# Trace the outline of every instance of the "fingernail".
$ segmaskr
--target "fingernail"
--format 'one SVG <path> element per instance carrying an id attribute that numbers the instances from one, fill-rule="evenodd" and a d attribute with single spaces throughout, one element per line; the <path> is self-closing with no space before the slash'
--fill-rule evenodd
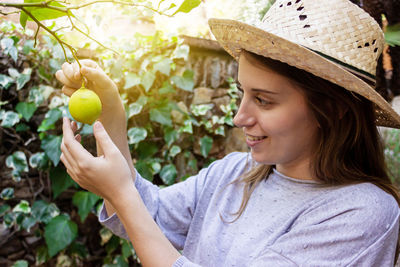
<path id="1" fill-rule="evenodd" d="M 101 123 L 102 122 L 96 121 L 94 125 L 95 128 L 99 130 L 103 129 L 103 127 Z"/>

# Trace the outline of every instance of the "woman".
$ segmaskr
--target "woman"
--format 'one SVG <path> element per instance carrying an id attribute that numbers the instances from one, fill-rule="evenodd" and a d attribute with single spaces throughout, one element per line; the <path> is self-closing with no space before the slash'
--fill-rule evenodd
<path id="1" fill-rule="evenodd" d="M 376 125 L 400 128 L 400 118 L 372 88 L 377 60 L 382 49 L 383 39 L 379 26 L 364 12 L 347 0 L 302 1 L 276 1 L 257 27 L 230 20 L 210 20 L 211 29 L 219 42 L 239 63 L 238 83 L 243 95 L 239 110 L 234 119 L 236 126 L 243 128 L 251 153 L 232 153 L 184 181 L 161 190 L 144 179 L 135 170 L 129 152 L 126 135 L 125 113 L 115 85 L 94 62 L 85 61 L 80 73 L 76 65 L 64 64 L 56 77 L 65 84 L 63 92 L 69 95 L 80 86 L 82 73 L 89 81 L 89 88 L 96 90 L 103 102 L 103 114 L 93 126 L 100 157 L 93 157 L 79 143 L 80 136 L 73 137 L 77 126 L 64 117 L 62 152 L 61 159 L 72 178 L 85 188 L 103 197 L 105 202 L 99 219 L 116 234 L 130 239 L 143 265 L 150 266 L 394 266 L 399 230 L 399 197 L 386 172 L 383 153 Z"/>

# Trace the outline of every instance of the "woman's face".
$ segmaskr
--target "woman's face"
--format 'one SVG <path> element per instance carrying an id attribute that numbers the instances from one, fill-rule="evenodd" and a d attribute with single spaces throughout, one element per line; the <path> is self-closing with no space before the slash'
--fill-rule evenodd
<path id="1" fill-rule="evenodd" d="M 288 176 L 296 178 L 311 179 L 310 166 L 311 155 L 315 147 L 318 124 L 311 111 L 306 104 L 306 100 L 301 90 L 297 87 L 287 78 L 275 72 L 258 62 L 249 54 L 242 54 L 239 61 L 239 69 L 238 76 L 239 86 L 243 94 L 242 100 L 237 114 L 234 119 L 235 125 L 242 128 L 246 136 L 246 141 L 251 150 L 253 159 L 258 162 L 270 165 L 275 165 L 278 171 Z"/>

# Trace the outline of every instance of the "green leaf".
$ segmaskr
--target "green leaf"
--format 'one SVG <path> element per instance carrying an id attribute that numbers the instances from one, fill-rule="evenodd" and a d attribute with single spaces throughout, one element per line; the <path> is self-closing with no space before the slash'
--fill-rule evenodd
<path id="1" fill-rule="evenodd" d="M 28 15 L 23 11 L 21 11 L 20 14 L 20 22 L 21 26 L 25 29 L 27 20 L 28 20 Z"/>
<path id="2" fill-rule="evenodd" d="M 151 164 L 146 160 L 139 160 L 135 163 L 135 167 L 140 175 L 146 179 L 150 181 L 154 180 L 153 179 L 153 172 Z"/>
<path id="3" fill-rule="evenodd" d="M 52 162 L 53 162 L 54 166 L 57 166 L 60 160 L 61 152 L 61 148 L 60 148 L 62 140 L 62 136 L 51 135 L 46 135 L 43 139 L 42 138 L 41 147 Z"/>
<path id="4" fill-rule="evenodd" d="M 58 10 L 40 7 L 26 7 L 27 11 L 29 11 L 36 19 L 40 21 L 54 19 L 68 15 L 67 14 L 67 12 L 60 11 Z M 49 4 L 49 6 L 59 7 L 61 8 L 66 7 L 58 2 L 54 2 L 54 1 Z M 42 2 L 42 0 L 25 0 L 25 3 L 35 3 Z M 75 16 L 70 12 L 72 11 L 68 11 L 69 16 Z M 28 20 L 33 21 L 32 17 L 28 17 Z"/>
<path id="5" fill-rule="evenodd" d="M 179 12 L 187 13 L 191 11 L 193 9 L 200 5 L 201 1 L 202 0 L 185 0 L 181 5 L 173 14 L 174 15 Z"/>
<path id="6" fill-rule="evenodd" d="M 26 40 L 23 47 L 23 53 L 26 55 L 30 53 L 30 51 L 34 50 L 34 40 Z"/>
<path id="7" fill-rule="evenodd" d="M 393 25 L 389 25 L 386 27 L 385 34 L 385 41 L 391 46 L 400 46 L 400 23 Z"/>
<path id="8" fill-rule="evenodd" d="M 19 260 L 15 262 L 12 266 L 13 267 L 28 267 L 28 262 L 25 260 Z"/>
<path id="9" fill-rule="evenodd" d="M 17 86 L 17 90 L 18 90 L 22 89 L 25 85 L 31 78 L 32 69 L 28 68 L 27 68 L 18 76 L 16 80 Z"/>
<path id="10" fill-rule="evenodd" d="M 79 258 L 84 259 L 89 255 L 88 251 L 85 245 L 79 242 L 75 241 L 69 246 L 67 254 L 70 255 L 77 255 Z"/>
<path id="11" fill-rule="evenodd" d="M 10 85 L 14 82 L 14 81 L 15 80 L 10 77 L 6 75 L 0 74 L 0 86 L 5 89 L 8 89 Z"/>
<path id="12" fill-rule="evenodd" d="M 188 59 L 190 48 L 188 45 L 184 44 L 184 45 L 177 46 L 173 53 L 172 58 L 183 58 L 186 62 Z"/>
<path id="13" fill-rule="evenodd" d="M 34 216 L 25 216 L 22 221 L 21 225 L 23 229 L 27 230 L 29 232 L 32 227 L 37 223 L 37 221 Z"/>
<path id="14" fill-rule="evenodd" d="M 50 170 L 50 174 L 51 182 L 52 180 L 51 186 L 53 193 L 53 197 L 56 198 L 64 191 L 71 186 L 75 185 L 75 183 L 63 168 L 59 167 L 55 167 L 57 168 L 53 168 Z"/>
<path id="15" fill-rule="evenodd" d="M 212 138 L 208 136 L 204 136 L 204 137 L 200 139 L 200 149 L 203 156 L 204 157 L 206 158 L 208 155 L 210 150 L 211 150 L 213 142 L 213 140 Z"/>
<path id="16" fill-rule="evenodd" d="M 15 128 L 16 130 L 16 132 L 26 132 L 26 131 L 30 130 L 30 128 L 27 124 L 23 123 L 18 123 L 20 124 L 17 124 Z"/>
<path id="17" fill-rule="evenodd" d="M 15 62 L 17 62 L 18 56 L 18 51 L 16 47 L 14 45 L 14 40 L 10 38 L 3 38 L 2 40 L 1 38 L 0 45 L 2 49 L 3 49 L 5 54 L 9 55 L 14 61 Z"/>
<path id="18" fill-rule="evenodd" d="M 162 86 L 159 90 L 159 94 L 172 94 L 176 93 L 176 91 L 172 85 L 167 81 L 165 81 Z"/>
<path id="19" fill-rule="evenodd" d="M 57 206 L 53 203 L 48 203 L 43 200 L 38 200 L 33 203 L 32 208 L 32 214 L 37 221 L 45 223 L 43 224 L 48 224 L 54 217 L 58 216 L 60 212 Z"/>
<path id="20" fill-rule="evenodd" d="M 8 200 L 14 198 L 14 188 L 8 187 L 9 188 L 5 188 L 1 191 L 0 196 L 3 200 Z"/>
<path id="21" fill-rule="evenodd" d="M 53 218 L 46 226 L 44 236 L 45 234 L 45 239 L 50 257 L 52 257 L 60 251 L 68 246 L 77 236 L 77 225 L 69 219 L 70 218 L 66 215 L 63 214 Z"/>
<path id="22" fill-rule="evenodd" d="M 163 181 L 166 185 L 170 185 L 173 184 L 177 176 L 177 171 L 175 165 L 171 164 L 168 164 L 163 167 L 160 173 L 160 176 Z"/>
<path id="23" fill-rule="evenodd" d="M 21 151 L 16 151 L 11 155 L 6 158 L 6 166 L 13 169 L 14 170 L 19 173 L 26 172 L 30 171 L 29 170 L 27 162 L 26 155 Z"/>
<path id="24" fill-rule="evenodd" d="M 212 109 L 214 105 L 212 104 L 200 104 L 198 105 L 193 105 L 191 106 L 191 110 L 193 114 L 193 115 L 198 116 L 202 116 L 206 115 L 207 112 Z"/>
<path id="25" fill-rule="evenodd" d="M 173 157 L 172 158 L 174 157 L 182 151 L 180 147 L 176 145 L 172 146 L 169 152 L 169 156 Z"/>
<path id="26" fill-rule="evenodd" d="M 178 139 L 179 135 L 178 131 L 171 127 L 165 127 L 164 130 L 164 139 L 168 147 L 169 147 Z"/>
<path id="27" fill-rule="evenodd" d="M 147 131 L 145 128 L 137 127 L 133 127 L 129 129 L 127 134 L 128 136 L 128 143 L 131 144 L 136 144 L 143 140 L 147 137 Z"/>
<path id="28" fill-rule="evenodd" d="M 45 97 L 41 90 L 38 88 L 32 88 L 29 92 L 28 101 L 30 102 L 34 102 L 38 107 L 45 99 Z"/>
<path id="29" fill-rule="evenodd" d="M 122 239 L 122 245 L 121 247 L 122 257 L 126 260 L 131 256 L 133 255 L 133 247 L 130 242 L 124 239 Z"/>
<path id="30" fill-rule="evenodd" d="M 166 58 L 161 61 L 155 64 L 154 63 L 153 69 L 155 72 L 158 71 L 168 76 L 170 75 L 171 65 L 173 62 L 170 58 Z"/>
<path id="31" fill-rule="evenodd" d="M 25 200 L 21 200 L 19 204 L 18 204 L 13 208 L 13 212 L 19 212 L 27 214 L 31 212 L 31 209 L 28 202 Z"/>
<path id="32" fill-rule="evenodd" d="M 5 213 L 9 211 L 10 210 L 10 206 L 6 204 L 4 204 L 0 206 L 0 217 L 3 217 Z"/>
<path id="33" fill-rule="evenodd" d="M 144 106 L 137 103 L 133 103 L 129 105 L 128 110 L 128 118 L 132 118 L 131 117 L 140 113 L 143 107 Z"/>
<path id="34" fill-rule="evenodd" d="M 47 249 L 45 245 L 41 246 L 39 246 L 36 250 L 36 257 L 35 255 L 36 263 L 37 265 L 41 265 L 48 261 L 49 259 L 49 257 Z"/>
<path id="35" fill-rule="evenodd" d="M 148 101 L 148 97 L 147 97 L 143 95 L 141 95 L 135 103 L 137 103 L 137 104 L 142 106 L 146 105 Z"/>
<path id="36" fill-rule="evenodd" d="M 141 80 L 139 76 L 133 73 L 128 73 L 125 77 L 125 84 L 124 89 L 127 89 L 140 84 L 141 82 Z"/>
<path id="37" fill-rule="evenodd" d="M 82 224 L 83 223 L 93 207 L 100 198 L 100 197 L 90 192 L 84 191 L 79 191 L 74 194 L 74 195 L 72 199 L 72 203 L 78 208 L 78 213 L 81 219 Z"/>
<path id="38" fill-rule="evenodd" d="M 17 113 L 12 111 L 8 111 L 4 113 L 2 117 L 2 121 L 1 126 L 6 128 L 10 128 L 12 127 L 20 121 L 20 115 Z"/>
<path id="39" fill-rule="evenodd" d="M 194 78 L 194 72 L 190 70 L 186 70 L 183 74 L 182 76 L 172 76 L 171 79 L 176 86 L 182 90 L 192 92 L 194 87 L 194 81 L 193 76 Z"/>
<path id="40" fill-rule="evenodd" d="M 151 157 L 156 153 L 157 153 L 159 149 L 157 145 L 155 143 L 149 142 L 140 142 L 136 150 L 140 159 L 142 160 L 147 159 Z"/>
<path id="41" fill-rule="evenodd" d="M 29 165 L 33 168 L 37 168 L 42 169 L 47 165 L 48 161 L 48 159 L 44 152 L 39 152 L 32 154 L 30 158 L 29 159 Z"/>
<path id="42" fill-rule="evenodd" d="M 147 93 L 152 86 L 154 82 L 156 77 L 154 73 L 150 71 L 148 71 L 142 76 L 141 81 L 141 83 L 144 88 Z"/>
<path id="43" fill-rule="evenodd" d="M 170 110 L 169 110 L 166 108 L 160 108 L 156 109 L 151 109 L 150 112 L 150 120 L 156 122 L 157 122 L 163 125 L 172 126 L 172 123 Z"/>
<path id="44" fill-rule="evenodd" d="M 45 118 L 42 122 L 40 126 L 38 128 L 38 132 L 42 132 L 51 129 L 55 129 L 55 124 L 62 116 L 62 112 L 59 108 L 55 108 L 50 110 L 46 113 Z"/>
<path id="45" fill-rule="evenodd" d="M 38 107 L 34 104 L 36 103 L 19 102 L 16 106 L 15 110 L 28 122 L 36 110 L 37 108 Z"/>

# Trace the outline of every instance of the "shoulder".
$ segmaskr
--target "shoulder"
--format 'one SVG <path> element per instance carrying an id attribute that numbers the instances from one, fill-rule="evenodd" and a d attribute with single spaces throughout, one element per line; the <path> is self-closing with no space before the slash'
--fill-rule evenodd
<path id="1" fill-rule="evenodd" d="M 378 238 L 384 234 L 397 224 L 399 218 L 400 210 L 397 202 L 393 196 L 377 186 L 370 183 L 361 183 L 357 184 L 337 187 L 329 191 L 321 196 L 312 203 L 308 210 L 309 215 L 313 214 L 313 224 L 325 222 L 325 223 L 340 224 L 347 226 L 348 231 L 358 231 L 364 235 L 368 235 L 373 240 Z"/>

